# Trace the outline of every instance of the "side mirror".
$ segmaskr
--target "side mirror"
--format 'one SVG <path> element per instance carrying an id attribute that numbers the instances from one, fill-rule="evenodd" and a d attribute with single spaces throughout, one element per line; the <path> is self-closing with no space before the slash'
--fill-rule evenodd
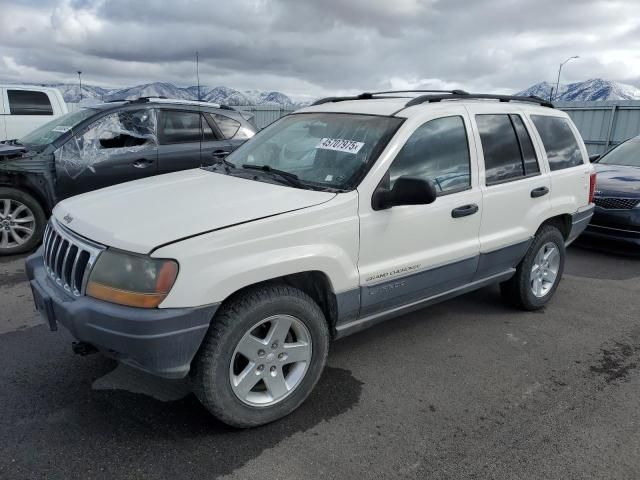
<path id="1" fill-rule="evenodd" d="M 378 189 L 374 194 L 372 200 L 372 206 L 374 210 L 381 210 L 390 208 L 394 206 L 411 205 L 423 205 L 433 203 L 437 197 L 437 189 L 432 181 L 420 178 L 407 176 L 400 176 L 395 182 L 392 190 Z"/>
<path id="2" fill-rule="evenodd" d="M 597 163 L 597 162 L 601 157 L 601 155 L 599 154 L 595 154 L 590 156 L 589 157 L 589 161 L 592 163 Z"/>

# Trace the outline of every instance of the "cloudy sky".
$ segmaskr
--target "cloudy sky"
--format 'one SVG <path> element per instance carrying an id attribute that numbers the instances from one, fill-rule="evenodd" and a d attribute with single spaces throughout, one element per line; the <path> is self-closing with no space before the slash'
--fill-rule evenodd
<path id="1" fill-rule="evenodd" d="M 239 89 L 280 90 L 297 98 L 391 87 L 458 87 L 474 91 L 512 92 L 544 80 L 555 82 L 559 62 L 572 55 L 581 55 L 563 69 L 563 81 L 576 81 L 599 77 L 640 86 L 640 27 L 639 0 L 178 0 L 0 0 L 0 81 L 38 82 L 76 81 L 76 70 L 82 70 L 85 83 L 117 88 L 155 81 L 167 81 L 183 86 L 195 84 L 194 52 L 199 50 L 201 83 L 209 86 L 224 85 Z"/>

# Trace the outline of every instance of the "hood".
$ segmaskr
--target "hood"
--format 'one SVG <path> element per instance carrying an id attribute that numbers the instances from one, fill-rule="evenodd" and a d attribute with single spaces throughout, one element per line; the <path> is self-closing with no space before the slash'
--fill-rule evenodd
<path id="1" fill-rule="evenodd" d="M 616 165 L 609 165 L 594 163 L 597 172 L 596 191 L 596 196 L 612 196 L 634 198 L 640 198 L 640 168 L 636 167 Z"/>
<path id="2" fill-rule="evenodd" d="M 23 156 L 28 150 L 24 145 L 20 145 L 11 143 L 6 143 L 2 142 L 4 143 L 0 143 L 0 161 L 3 160 L 15 159 L 15 158 Z"/>
<path id="3" fill-rule="evenodd" d="M 148 253 L 156 247 L 184 238 L 243 223 L 316 205 L 327 201 L 334 197 L 335 193 L 306 190 L 245 179 L 199 169 L 195 169 L 138 180 L 80 195 L 63 201 L 56 206 L 53 213 L 58 221 L 75 232 L 89 239 L 108 246 L 137 253 Z"/>

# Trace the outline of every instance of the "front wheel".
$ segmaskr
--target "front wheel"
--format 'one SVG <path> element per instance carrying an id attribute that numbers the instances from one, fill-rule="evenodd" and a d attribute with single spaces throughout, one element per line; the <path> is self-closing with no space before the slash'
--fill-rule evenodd
<path id="1" fill-rule="evenodd" d="M 501 284 L 501 293 L 507 302 L 525 310 L 536 310 L 546 305 L 551 299 L 557 288 L 563 273 L 565 260 L 565 247 L 564 238 L 558 229 L 550 225 L 546 225 L 539 230 L 525 256 L 517 268 L 516 273 L 511 279 Z"/>
<path id="2" fill-rule="evenodd" d="M 38 245 L 43 236 L 46 220 L 46 216 L 39 202 L 26 192 L 12 187 L 0 187 L 0 256 L 24 253 L 31 251 Z"/>
<path id="3" fill-rule="evenodd" d="M 308 396 L 319 379 L 325 364 L 328 352 L 329 334 L 325 317 L 316 303 L 302 291 L 286 285 L 269 285 L 248 290 L 223 306 L 214 319 L 206 338 L 192 365 L 192 383 L 197 397 L 212 414 L 229 425 L 245 428 L 265 424 L 286 416 L 297 408 Z"/>

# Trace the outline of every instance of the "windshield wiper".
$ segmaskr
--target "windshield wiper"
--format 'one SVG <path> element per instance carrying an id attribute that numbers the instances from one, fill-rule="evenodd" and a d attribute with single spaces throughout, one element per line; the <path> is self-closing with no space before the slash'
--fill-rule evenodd
<path id="1" fill-rule="evenodd" d="M 308 186 L 301 181 L 300 181 L 298 176 L 292 173 L 277 169 L 265 164 L 266 165 L 243 164 L 242 169 L 258 170 L 276 175 L 288 182 L 292 186 L 303 189 L 308 189 Z"/>

